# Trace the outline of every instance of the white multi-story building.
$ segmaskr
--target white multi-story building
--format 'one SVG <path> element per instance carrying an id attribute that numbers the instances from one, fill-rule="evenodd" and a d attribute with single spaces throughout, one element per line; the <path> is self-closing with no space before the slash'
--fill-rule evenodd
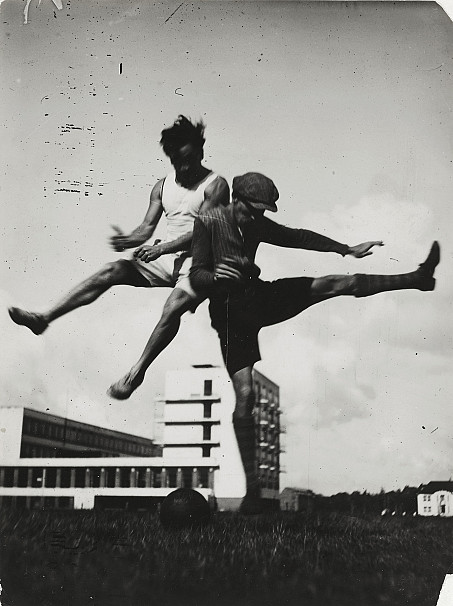
<path id="1" fill-rule="evenodd" d="M 220 509 L 236 509 L 245 493 L 245 477 L 232 423 L 232 418 L 235 402 L 234 392 L 229 378 L 225 369 L 208 365 L 198 365 L 186 370 L 171 371 L 167 373 L 164 406 L 164 458 L 211 457 L 217 464 L 214 474 L 214 493 Z M 253 371 L 253 382 L 256 399 L 255 409 L 256 431 L 256 462 L 261 482 L 261 494 L 264 499 L 278 501 L 279 495 L 280 418 L 278 386 L 257 371 Z"/>
<path id="2" fill-rule="evenodd" d="M 113 507 L 144 508 L 153 507 L 175 488 L 182 487 L 194 488 L 222 509 L 237 509 L 245 492 L 245 477 L 232 424 L 235 398 L 230 379 L 223 368 L 204 365 L 167 373 L 163 409 L 163 447 L 149 439 L 107 429 L 20 407 L 0 408 L 3 430 L 0 434 L 0 505 L 26 508 L 41 507 L 59 507 L 76 508 Z M 254 370 L 253 380 L 256 397 L 256 458 L 264 499 L 279 501 L 279 451 L 280 419 L 278 386 Z"/>
<path id="3" fill-rule="evenodd" d="M 417 495 L 417 514 L 423 516 L 436 516 L 449 517 L 453 516 L 453 481 L 435 481 L 419 487 L 419 491 Z"/>

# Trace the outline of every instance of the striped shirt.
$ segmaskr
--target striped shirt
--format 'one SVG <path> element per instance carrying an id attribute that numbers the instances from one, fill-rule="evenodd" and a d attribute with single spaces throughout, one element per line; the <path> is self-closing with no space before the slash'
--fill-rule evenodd
<path id="1" fill-rule="evenodd" d="M 214 269 L 226 256 L 235 260 L 235 264 L 247 280 L 257 278 L 261 270 L 254 263 L 256 252 L 260 242 L 272 244 L 277 246 L 326 252 L 333 252 L 343 255 L 347 254 L 348 246 L 309 230 L 290 228 L 276 223 L 264 216 L 256 219 L 247 227 L 246 231 L 241 232 L 236 222 L 233 210 L 233 203 L 225 207 L 221 206 L 202 213 L 195 219 L 192 243 L 192 264 L 190 277 L 193 288 L 198 291 L 210 294 L 216 291 L 214 279 Z"/>

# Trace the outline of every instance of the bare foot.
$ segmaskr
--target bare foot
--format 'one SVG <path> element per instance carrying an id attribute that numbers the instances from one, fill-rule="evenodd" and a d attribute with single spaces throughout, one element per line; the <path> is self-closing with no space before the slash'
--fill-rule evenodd
<path id="1" fill-rule="evenodd" d="M 48 323 L 41 314 L 29 312 L 16 307 L 12 307 L 7 310 L 11 318 L 16 324 L 25 326 L 31 330 L 35 335 L 39 335 L 43 333 L 46 329 L 48 327 Z"/>
<path id="2" fill-rule="evenodd" d="M 139 375 L 132 378 L 130 372 L 129 372 L 117 382 L 111 385 L 107 391 L 107 395 L 114 399 L 120 400 L 124 400 L 129 398 L 136 389 L 142 384 L 144 377 Z"/>

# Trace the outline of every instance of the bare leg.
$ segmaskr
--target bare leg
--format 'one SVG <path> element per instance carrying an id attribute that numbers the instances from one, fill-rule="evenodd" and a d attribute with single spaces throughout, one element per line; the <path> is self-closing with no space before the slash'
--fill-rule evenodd
<path id="1" fill-rule="evenodd" d="M 259 479 L 256 462 L 255 426 L 253 414 L 253 409 L 255 401 L 252 378 L 252 365 L 238 371 L 231 376 L 236 398 L 236 404 L 233 416 L 233 425 L 244 470 L 246 478 L 246 494 L 241 505 L 241 512 L 245 514 L 262 513 L 262 504 L 260 501 L 260 492 Z"/>
<path id="2" fill-rule="evenodd" d="M 185 291 L 179 288 L 175 288 L 167 300 L 164 306 L 161 318 L 152 333 L 139 360 L 134 365 L 127 374 L 118 381 L 110 386 L 107 393 L 110 397 L 121 400 L 129 398 L 135 390 L 140 386 L 144 379 L 147 369 L 156 358 L 169 344 L 174 338 L 179 330 L 181 317 L 186 312 L 194 305 L 194 299 Z"/>
<path id="3" fill-rule="evenodd" d="M 51 322 L 77 308 L 90 304 L 111 287 L 115 285 L 149 286 L 148 282 L 138 273 L 128 261 L 122 259 L 108 264 L 92 276 L 81 283 L 69 292 L 54 306 L 44 313 L 29 312 L 13 307 L 9 309 L 10 318 L 16 323 L 27 327 L 36 334 L 41 334 Z"/>

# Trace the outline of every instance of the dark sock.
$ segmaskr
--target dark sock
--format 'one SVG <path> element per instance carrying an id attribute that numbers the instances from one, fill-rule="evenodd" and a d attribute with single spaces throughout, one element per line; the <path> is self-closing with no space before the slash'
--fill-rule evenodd
<path id="1" fill-rule="evenodd" d="M 410 273 L 395 275 L 381 275 L 355 274 L 357 284 L 355 296 L 360 297 L 368 296 L 382 292 L 405 289 L 418 289 L 424 282 L 421 275 L 416 271 Z"/>
<path id="2" fill-rule="evenodd" d="M 259 482 L 256 467 L 256 451 L 255 428 L 254 416 L 242 417 L 233 417 L 233 425 L 246 478 L 247 494 L 259 493 Z"/>
<path id="3" fill-rule="evenodd" d="M 424 291 L 433 291 L 435 286 L 434 271 L 440 260 L 440 248 L 439 244 L 436 240 L 432 245 L 428 255 L 425 260 L 416 271 L 408 273 L 396 275 L 379 275 L 355 274 L 356 281 L 355 296 L 360 297 L 368 296 L 382 292 L 405 289 L 416 289 Z"/>

